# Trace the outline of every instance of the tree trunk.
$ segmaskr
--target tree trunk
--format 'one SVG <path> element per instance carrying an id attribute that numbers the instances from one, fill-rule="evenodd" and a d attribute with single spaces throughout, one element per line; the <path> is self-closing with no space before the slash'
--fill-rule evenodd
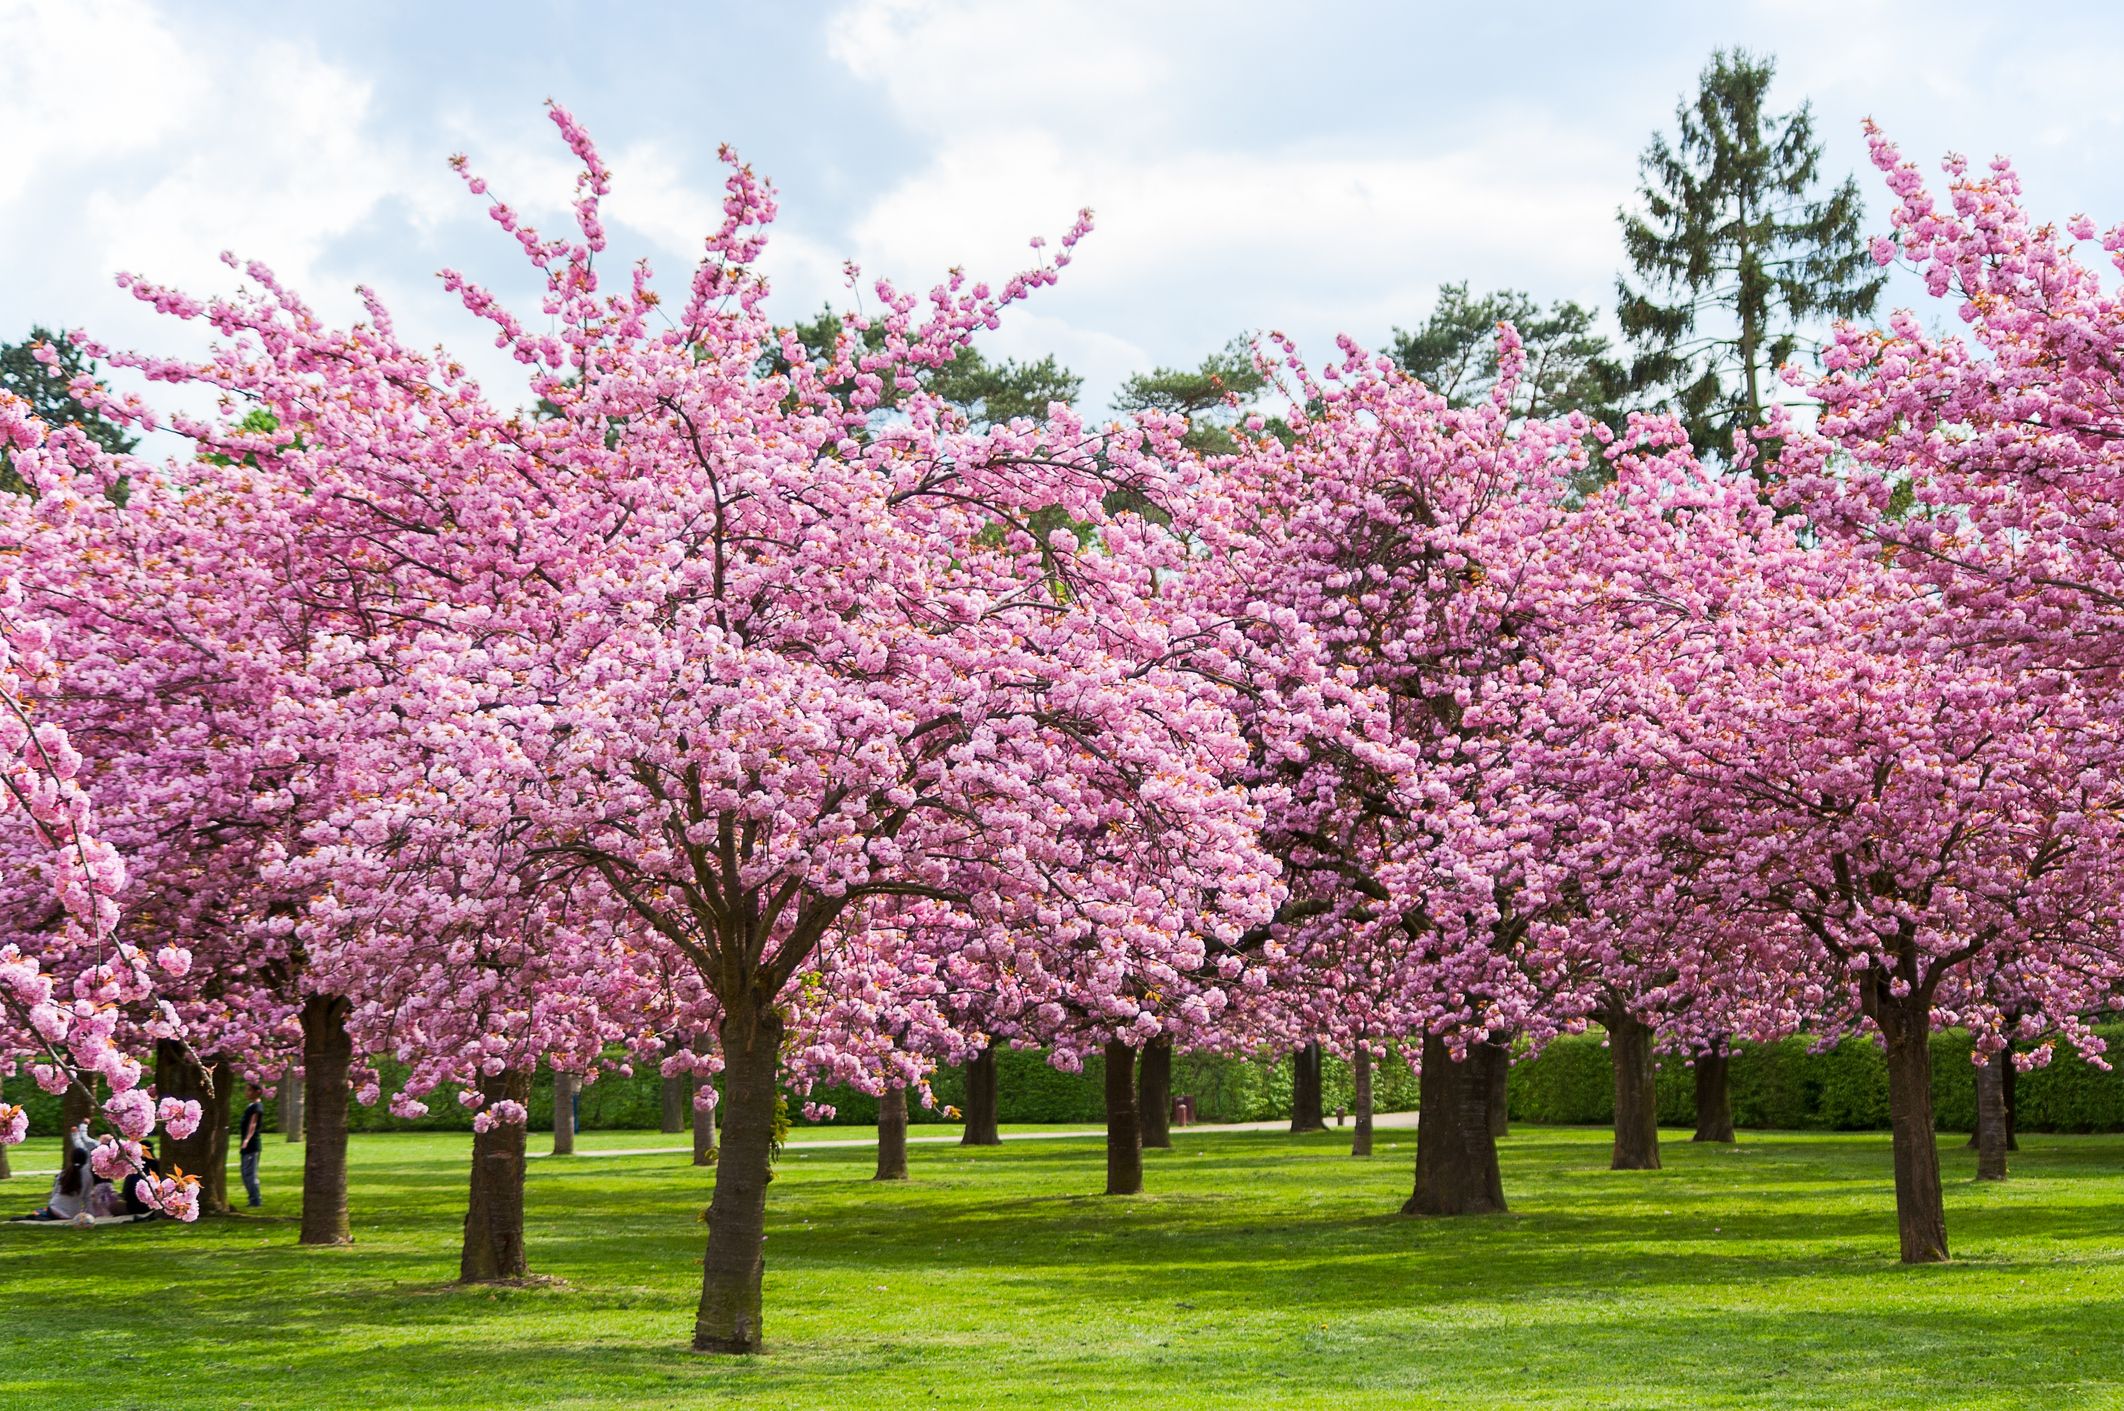
<path id="1" fill-rule="evenodd" d="M 1107 1128 L 1107 1195 L 1135 1195 L 1142 1191 L 1141 1136 L 1135 1079 L 1136 1051 L 1124 1042 L 1115 1040 L 1105 1045 L 1105 1105 Z"/>
<path id="2" fill-rule="evenodd" d="M 1485 1067 L 1487 1113 L 1491 1136 L 1498 1140 L 1509 1135 L 1508 1089 L 1511 1063 L 1511 1033 L 1506 1030 L 1492 1030 L 1489 1036 L 1489 1042 L 1480 1046 L 1480 1055 Z"/>
<path id="3" fill-rule="evenodd" d="M 8 1147 L 0 1144 L 0 1180 L 11 1179 L 13 1174 L 8 1159 Z"/>
<path id="4" fill-rule="evenodd" d="M 681 1073 L 661 1078 L 660 1131 L 666 1134 L 676 1134 L 686 1129 L 686 1109 L 690 1095 L 689 1075 Z"/>
<path id="5" fill-rule="evenodd" d="M 909 1179 L 907 1147 L 909 1117 L 905 1087 L 889 1087 L 878 1099 L 876 1181 Z"/>
<path id="6" fill-rule="evenodd" d="M 1145 1148 L 1170 1149 L 1171 1081 L 1172 1047 L 1170 1038 L 1160 1037 L 1142 1049 L 1139 1063 L 1138 1116 L 1141 1132 L 1141 1145 Z"/>
<path id="7" fill-rule="evenodd" d="M 697 1167 L 713 1167 L 717 1162 L 716 1108 L 702 1108 L 696 1103 L 693 1110 L 693 1164 Z M 702 1090 L 712 1088 L 712 1080 L 702 1075 L 695 1084 L 696 1098 Z"/>
<path id="8" fill-rule="evenodd" d="M 984 1047 L 978 1055 L 965 1066 L 966 1093 L 965 1126 L 961 1143 L 966 1146 L 1000 1146 L 997 1058 L 993 1047 Z"/>
<path id="9" fill-rule="evenodd" d="M 1660 1170 L 1659 1145 L 1651 1028 L 1632 1016 L 1616 1012 L 1607 1023 L 1614 1093 L 1613 1140 L 1611 1170 Z"/>
<path id="10" fill-rule="evenodd" d="M 90 1085 L 97 1080 L 91 1075 L 86 1082 L 78 1078 L 69 1084 L 62 1095 L 61 1106 L 62 1136 L 69 1134 L 81 1123 L 91 1119 L 97 1107 L 95 1092 Z"/>
<path id="11" fill-rule="evenodd" d="M 709 1231 L 702 1290 L 693 1343 L 695 1350 L 731 1354 L 757 1353 L 761 1346 L 766 1194 L 777 1127 L 777 1075 L 783 1023 L 770 997 L 728 1005 L 719 1035 L 725 1062 L 722 1143 L 708 1215 Z"/>
<path id="12" fill-rule="evenodd" d="M 1353 1093 L 1355 1124 L 1351 1154 L 1356 1157 L 1369 1157 L 1372 1153 L 1373 1120 L 1372 1057 L 1368 1047 L 1361 1043 L 1356 1048 L 1353 1059 Z"/>
<path id="13" fill-rule="evenodd" d="M 1735 1141 L 1730 1091 L 1730 1054 L 1725 1036 L 1718 1036 L 1710 1046 L 1696 1055 L 1694 1073 L 1696 1126 L 1691 1141 L 1701 1143 L 1731 1143 Z"/>
<path id="14" fill-rule="evenodd" d="M 1446 1044 L 1435 1035 L 1424 1035 L 1419 1088 L 1420 1107 L 1414 1192 L 1401 1211 L 1411 1215 L 1470 1215 L 1502 1212 L 1506 1209 L 1491 1120 L 1487 1062 L 1472 1050 L 1466 1061 L 1455 1063 Z"/>
<path id="15" fill-rule="evenodd" d="M 165 1040 L 156 1045 L 156 1096 L 199 1101 L 203 1119 L 191 1136 L 179 1140 L 165 1131 L 160 1140 L 159 1159 L 164 1172 L 173 1174 L 180 1169 L 199 1180 L 199 1210 L 202 1215 L 223 1215 L 230 1212 L 227 1189 L 228 1128 L 231 1090 L 235 1080 L 232 1066 L 226 1058 L 216 1057 L 210 1069 L 203 1070 L 182 1044 Z"/>
<path id="16" fill-rule="evenodd" d="M 1897 1000 L 1881 998 L 1876 1016 L 1886 1044 L 1898 1222 L 1902 1263 L 1944 1262 L 1949 1258 L 1932 1103 L 1928 1004 L 1916 998 Z"/>
<path id="17" fill-rule="evenodd" d="M 278 1114 L 279 1125 L 286 1141 L 292 1143 L 301 1143 L 304 1122 L 303 1083 L 298 1064 L 290 1063 L 283 1070 L 277 1092 L 279 1101 Z"/>
<path id="18" fill-rule="evenodd" d="M 2012 1048 L 2010 1042 L 2003 1054 L 2003 1103 L 2006 1137 L 2005 1147 L 2008 1152 L 2018 1151 L 2017 1137 L 2016 1094 L 2017 1068 L 2012 1060 Z"/>
<path id="19" fill-rule="evenodd" d="M 349 1083 L 352 1043 L 345 1025 L 351 1008 L 344 997 L 315 995 L 305 997 L 300 1017 L 304 1036 L 304 1145 L 303 1210 L 299 1242 L 304 1245 L 341 1245 L 351 1243 L 347 1195 L 347 1166 Z"/>
<path id="20" fill-rule="evenodd" d="M 555 1070 L 553 1074 L 552 1148 L 550 1153 L 555 1156 L 574 1155 L 576 1147 L 576 1133 L 574 1099 L 580 1084 L 580 1075 Z"/>
<path id="21" fill-rule="evenodd" d="M 1293 1089 L 1291 1130 L 1293 1134 L 1325 1130 L 1322 1084 L 1322 1051 L 1318 1041 L 1311 1041 L 1292 1054 Z"/>
<path id="22" fill-rule="evenodd" d="M 2008 1133 L 2005 1100 L 2005 1078 L 2003 1070 L 2012 1066 L 2004 1052 L 1990 1056 L 1976 1068 L 1977 1121 L 1975 1134 L 1978 1148 L 1977 1177 L 1984 1180 L 2005 1180 L 2008 1174 L 2007 1147 Z"/>
<path id="23" fill-rule="evenodd" d="M 491 1283 L 521 1280 L 528 1275 L 524 1238 L 524 1188 L 527 1130 L 524 1122 L 495 1122 L 484 1132 L 474 1133 L 468 1206 L 464 1226 L 460 1271 L 461 1283 Z M 527 1069 L 482 1076 L 479 1086 L 488 1108 L 499 1101 L 528 1102 L 532 1073 Z"/>

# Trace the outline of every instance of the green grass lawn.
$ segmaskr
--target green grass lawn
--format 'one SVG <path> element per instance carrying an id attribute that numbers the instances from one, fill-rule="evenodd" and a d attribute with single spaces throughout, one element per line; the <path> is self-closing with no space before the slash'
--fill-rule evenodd
<path id="1" fill-rule="evenodd" d="M 293 1242 L 298 1148 L 268 1140 L 266 1206 L 256 1217 L 83 1232 L 0 1230 L 0 1409 L 180 1408 L 1139 1407 L 2124 1407 L 2124 1137 L 2026 1137 L 2010 1184 L 1980 1188 L 1959 1138 L 1944 1138 L 1954 1265 L 1898 1267 L 1885 1135 L 1745 1135 L 1738 1149 L 1694 1148 L 1670 1132 L 1663 1173 L 1609 1173 L 1603 1131 L 1519 1127 L 1503 1146 L 1511 1216 L 1451 1222 L 1402 1219 L 1414 1134 L 1388 1132 L 1368 1163 L 1344 1155 L 1346 1135 L 1182 1134 L 1174 1151 L 1147 1153 L 1148 1196 L 1106 1200 L 1097 1142 L 1053 1139 L 982 1151 L 917 1145 L 909 1184 L 873 1185 L 868 1150 L 791 1148 L 771 1194 L 766 1357 L 726 1361 L 688 1353 L 708 1178 L 675 1155 L 533 1162 L 528 1193 L 532 1261 L 556 1286 L 483 1291 L 454 1288 L 466 1137 L 357 1136 L 353 1149 L 354 1248 L 304 1251 Z M 0 1205 L 29 1208 L 44 1181 L 0 1184 Z M 604 1148 L 684 1141 L 642 1133 L 598 1133 Z M 50 1166 L 50 1143 L 32 1143 L 15 1165 Z"/>

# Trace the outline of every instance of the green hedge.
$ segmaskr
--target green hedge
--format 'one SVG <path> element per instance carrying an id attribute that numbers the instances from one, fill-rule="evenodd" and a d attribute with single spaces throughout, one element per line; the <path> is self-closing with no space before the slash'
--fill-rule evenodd
<path id="1" fill-rule="evenodd" d="M 1288 1056 L 1244 1059 L 1182 1054 L 1173 1061 L 1172 1092 L 1195 1096 L 1198 1119 L 1207 1122 L 1272 1120 L 1290 1115 L 1291 1071 Z M 1078 1074 L 1052 1068 L 1043 1052 L 1005 1049 L 998 1051 L 998 1106 L 1003 1123 L 1098 1123 L 1104 1118 L 1103 1061 L 1093 1054 Z M 660 1079 L 653 1064 L 642 1064 L 632 1076 L 607 1074 L 581 1088 L 578 1121 L 583 1130 L 655 1130 L 661 1122 Z M 394 1118 L 385 1105 L 350 1104 L 349 1124 L 352 1131 L 470 1131 L 472 1114 L 457 1101 L 457 1088 L 446 1086 L 426 1098 L 430 1113 L 419 1119 Z M 54 1135 L 60 1123 L 60 1098 L 45 1094 L 25 1075 L 0 1082 L 0 1099 L 27 1107 L 32 1135 Z M 1391 1057 L 1375 1066 L 1375 1107 L 1381 1111 L 1406 1110 L 1416 1106 L 1416 1084 L 1405 1063 Z M 845 1086 L 815 1090 L 810 1100 L 834 1106 L 833 1125 L 866 1125 L 876 1122 L 876 1100 Z M 910 1111 L 914 1123 L 944 1122 L 943 1106 L 964 1107 L 963 1069 L 940 1069 L 931 1079 L 939 1107 Z M 1352 1101 L 1348 1066 L 1328 1058 L 1323 1071 L 1324 1106 L 1329 1113 Z M 528 1121 L 533 1130 L 550 1130 L 553 1092 L 551 1073 L 541 1069 L 530 1096 Z M 403 1065 L 377 1064 L 386 1094 L 404 1079 Z M 265 1104 L 267 1129 L 278 1131 L 277 1103 L 269 1092 Z M 792 1102 L 796 1125 L 810 1125 Z M 233 1095 L 240 1111 L 242 1093 Z"/>
<path id="2" fill-rule="evenodd" d="M 1861 1036 L 1816 1054 L 1802 1037 L 1765 1045 L 1735 1044 L 1729 1079 L 1736 1126 L 1800 1130 L 1877 1130 L 1888 1126 L 1887 1076 L 1879 1045 Z M 1605 1125 L 1613 1120 L 1613 1089 L 1607 1051 L 1599 1034 L 1555 1040 L 1538 1056 L 1514 1066 L 1508 1085 L 1511 1118 L 1536 1123 Z M 2124 1072 L 2104 1072 L 2066 1050 L 2044 1068 L 2017 1076 L 2016 1125 L 2027 1131 L 2124 1132 Z M 1951 1131 L 1973 1130 L 1976 1104 L 1968 1033 L 1952 1029 L 1932 1035 L 1934 1107 L 1937 1127 Z M 1660 1060 L 1657 1081 L 1659 1116 L 1663 1125 L 1694 1125 L 1694 1074 L 1683 1060 L 1670 1056 Z M 2124 1049 L 2124 1026 L 2102 1026 L 2097 1030 L 2113 1049 Z"/>

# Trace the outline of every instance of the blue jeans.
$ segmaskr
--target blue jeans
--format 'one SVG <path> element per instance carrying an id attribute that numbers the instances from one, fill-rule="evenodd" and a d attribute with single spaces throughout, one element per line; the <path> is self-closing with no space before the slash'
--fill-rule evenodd
<path id="1" fill-rule="evenodd" d="M 261 1151 L 257 1146 L 241 1150 L 240 1155 L 241 1178 L 248 1197 L 249 1206 L 256 1207 L 261 1204 L 261 1198 L 258 1174 Z"/>

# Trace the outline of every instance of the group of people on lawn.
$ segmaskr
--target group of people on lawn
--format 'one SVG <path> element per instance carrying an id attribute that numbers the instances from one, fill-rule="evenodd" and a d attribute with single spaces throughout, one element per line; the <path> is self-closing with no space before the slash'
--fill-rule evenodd
<path id="1" fill-rule="evenodd" d="M 100 1221 L 151 1218 L 156 1213 L 141 1189 L 148 1179 L 161 1176 L 161 1166 L 152 1149 L 143 1149 L 140 1167 L 127 1169 L 116 1182 L 96 1173 L 91 1161 L 97 1144 L 90 1136 L 86 1118 L 68 1132 L 61 1148 L 61 1162 L 45 1206 L 23 1218 L 29 1221 L 89 1225 Z M 253 1083 L 240 1123 L 240 1170 L 250 1207 L 262 1204 L 258 1172 L 262 1144 L 263 1110 L 260 1089 Z"/>

